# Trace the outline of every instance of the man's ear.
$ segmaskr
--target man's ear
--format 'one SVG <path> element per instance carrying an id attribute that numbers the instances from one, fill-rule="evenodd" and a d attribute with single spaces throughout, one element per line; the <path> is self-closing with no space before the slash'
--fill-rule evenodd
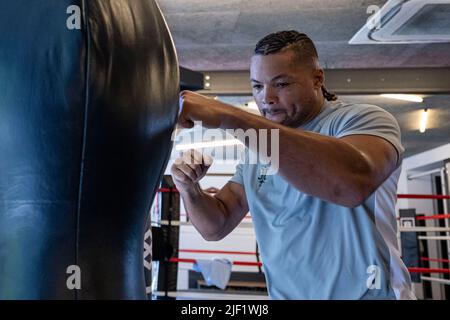
<path id="1" fill-rule="evenodd" d="M 321 89 L 324 84 L 325 78 L 324 74 L 324 70 L 321 68 L 317 69 L 316 68 L 313 72 L 314 82 L 314 87 L 318 89 Z"/>

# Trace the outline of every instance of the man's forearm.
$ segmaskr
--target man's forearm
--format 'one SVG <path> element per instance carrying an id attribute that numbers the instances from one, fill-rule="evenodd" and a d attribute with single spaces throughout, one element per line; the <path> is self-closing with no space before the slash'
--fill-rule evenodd
<path id="1" fill-rule="evenodd" d="M 271 129 L 279 129 L 279 167 L 278 174 L 299 190 L 308 194 L 336 203 L 347 206 L 353 206 L 358 205 L 369 191 L 367 181 L 371 168 L 370 164 L 361 152 L 351 145 L 337 138 L 291 128 L 277 124 L 262 117 L 259 117 L 239 110 L 225 117 L 221 125 L 222 129 L 241 129 L 245 130 L 252 129 L 268 129 L 267 143 L 268 149 L 267 154 L 271 153 L 270 149 Z M 258 135 L 258 139 L 266 137 Z M 262 150 L 252 150 L 260 153 Z"/>
<path id="2" fill-rule="evenodd" d="M 225 210 L 221 202 L 215 198 L 202 191 L 199 184 L 197 183 L 187 190 L 180 190 L 180 194 L 183 200 L 186 211 L 192 223 L 202 236 L 207 240 L 217 240 L 225 224 L 226 216 Z"/>

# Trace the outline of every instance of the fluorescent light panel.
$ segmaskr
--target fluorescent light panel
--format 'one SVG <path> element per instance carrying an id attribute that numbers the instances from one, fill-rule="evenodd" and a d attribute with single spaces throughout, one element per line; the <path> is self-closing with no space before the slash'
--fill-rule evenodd
<path id="1" fill-rule="evenodd" d="M 419 129 L 420 133 L 424 133 L 426 129 L 427 122 L 428 116 L 428 111 L 429 110 L 425 109 L 422 111 L 420 125 Z"/>
<path id="2" fill-rule="evenodd" d="M 414 102 L 420 103 L 423 102 L 423 98 L 417 95 L 398 94 L 381 94 L 380 96 L 393 99 L 405 101 Z"/>
<path id="3" fill-rule="evenodd" d="M 243 143 L 238 140 L 234 139 L 228 139 L 224 140 L 219 140 L 215 141 L 201 142 L 189 144 L 179 144 L 175 146 L 175 149 L 179 151 L 184 150 L 197 149 L 212 148 L 225 146 L 234 145 L 243 145 Z"/>

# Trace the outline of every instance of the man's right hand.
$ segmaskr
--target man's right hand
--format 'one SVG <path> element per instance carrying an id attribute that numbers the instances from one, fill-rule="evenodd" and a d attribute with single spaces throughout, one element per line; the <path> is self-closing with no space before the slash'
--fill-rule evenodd
<path id="1" fill-rule="evenodd" d="M 198 182 L 203 178 L 212 164 L 213 159 L 194 150 L 189 150 L 176 160 L 172 166 L 171 171 L 174 182 L 183 200 L 185 208 L 190 220 L 194 226 L 199 232 L 203 238 L 209 241 L 217 241 L 222 239 L 232 231 L 242 220 L 249 210 L 243 185 L 233 182 L 229 182 L 213 196 L 201 190 Z"/>
<path id="2" fill-rule="evenodd" d="M 186 191 L 193 187 L 205 176 L 213 161 L 211 157 L 207 155 L 203 155 L 199 152 L 192 149 L 188 151 L 183 153 L 181 157 L 177 158 L 171 168 L 172 177 L 176 186 L 179 191 Z"/>

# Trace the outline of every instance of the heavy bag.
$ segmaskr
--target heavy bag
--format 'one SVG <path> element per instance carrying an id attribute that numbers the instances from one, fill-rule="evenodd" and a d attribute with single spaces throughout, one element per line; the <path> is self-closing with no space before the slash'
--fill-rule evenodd
<path id="1" fill-rule="evenodd" d="M 179 69 L 172 39 L 157 4 L 152 0 L 1 0 L 0 8 L 0 299 L 146 299 L 143 260 L 144 233 L 153 196 L 164 171 L 172 147 L 171 136 L 178 113 Z"/>

